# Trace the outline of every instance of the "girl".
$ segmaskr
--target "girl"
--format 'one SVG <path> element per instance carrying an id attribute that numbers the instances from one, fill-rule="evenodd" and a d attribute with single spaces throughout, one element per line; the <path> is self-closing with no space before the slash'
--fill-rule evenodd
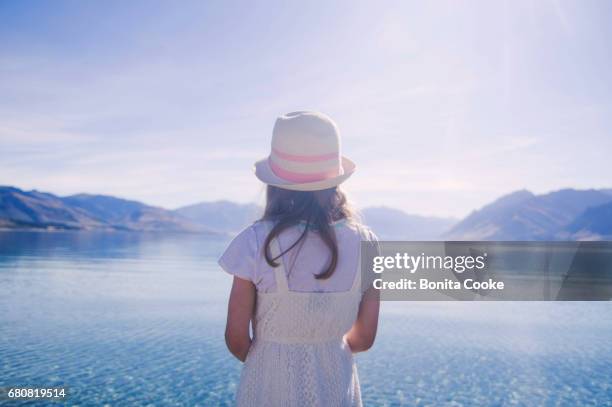
<path id="1" fill-rule="evenodd" d="M 329 117 L 315 112 L 293 112 L 278 118 L 273 130 L 272 149 L 269 157 L 254 164 L 256 176 L 267 185 L 267 201 L 263 217 L 235 237 L 219 260 L 221 267 L 234 276 L 229 302 L 225 338 L 230 352 L 244 363 L 237 395 L 237 406 L 358 406 L 362 404 L 358 376 L 352 353 L 368 350 L 373 344 L 377 330 L 379 307 L 378 291 L 361 282 L 360 257 L 361 241 L 376 242 L 375 235 L 357 222 L 338 186 L 355 171 L 355 163 L 340 155 L 340 143 L 337 127 Z"/>

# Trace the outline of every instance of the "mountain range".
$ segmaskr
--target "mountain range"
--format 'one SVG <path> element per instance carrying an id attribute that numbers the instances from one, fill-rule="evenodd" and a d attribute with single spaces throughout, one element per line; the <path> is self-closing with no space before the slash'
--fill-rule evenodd
<path id="1" fill-rule="evenodd" d="M 409 214 L 397 209 L 382 206 L 364 208 L 361 212 L 361 216 L 364 223 L 370 226 L 381 240 L 437 240 L 457 222 L 458 219 L 448 218 L 431 217 Z"/>
<path id="2" fill-rule="evenodd" d="M 234 233 L 240 230 L 258 218 L 262 212 L 262 208 L 254 204 L 240 204 L 223 200 L 212 202 L 203 202 L 183 207 L 175 210 L 174 212 L 188 219 L 201 227 L 218 232 L 225 232 Z"/>
<path id="3" fill-rule="evenodd" d="M 0 187 L 0 228 L 7 229 L 21 229 L 28 228 L 52 230 L 56 229 L 71 230 L 110 230 L 143 231 L 209 232 L 204 228 L 200 227 L 177 213 L 162 208 L 151 206 L 135 201 L 101 195 L 82 194 L 60 197 L 49 193 L 36 191 L 24 191 L 14 187 Z"/>
<path id="4" fill-rule="evenodd" d="M 475 211 L 462 220 L 408 214 L 398 209 L 383 207 L 364 208 L 361 212 L 364 222 L 370 226 L 381 240 L 603 240 L 612 238 L 612 189 L 586 190 L 565 189 L 553 192 L 537 195 L 525 190 L 510 193 Z M 261 208 L 254 204 L 241 204 L 228 201 L 203 202 L 172 210 L 152 206 L 136 201 L 102 195 L 80 194 L 63 197 L 35 190 L 25 191 L 15 187 L 0 186 L 0 229 L 85 230 L 97 230 L 145 232 L 181 232 L 233 235 L 261 215 Z"/>
<path id="5" fill-rule="evenodd" d="M 580 240 L 597 240 L 608 239 L 612 234 L 610 218 L 610 204 L 612 200 L 612 189 L 587 190 L 563 189 L 558 191 L 540 195 L 536 195 L 526 190 L 520 190 L 504 196 L 478 210 L 473 212 L 441 236 L 446 240 Z"/>

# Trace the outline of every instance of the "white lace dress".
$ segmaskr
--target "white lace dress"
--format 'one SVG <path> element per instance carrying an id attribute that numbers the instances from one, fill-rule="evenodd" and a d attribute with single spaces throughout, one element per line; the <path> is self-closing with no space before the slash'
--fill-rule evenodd
<path id="1" fill-rule="evenodd" d="M 356 320 L 361 296 L 361 271 L 357 269 L 351 290 L 342 292 L 294 292 L 289 290 L 284 264 L 281 257 L 279 266 L 274 269 L 277 291 L 268 293 L 258 293 L 254 321 L 254 339 L 243 367 L 237 397 L 237 406 L 362 406 L 358 375 L 352 352 L 342 338 Z M 275 238 L 270 247 L 274 258 L 281 250 Z"/>

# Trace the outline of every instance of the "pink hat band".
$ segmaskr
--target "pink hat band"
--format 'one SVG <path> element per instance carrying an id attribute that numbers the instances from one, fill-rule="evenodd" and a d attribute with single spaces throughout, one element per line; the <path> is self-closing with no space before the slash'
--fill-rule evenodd
<path id="1" fill-rule="evenodd" d="M 273 172 L 279 177 L 291 182 L 299 183 L 323 181 L 327 179 L 336 177 L 343 174 L 343 170 L 340 164 L 340 156 L 338 152 L 315 155 L 303 155 L 291 154 L 280 151 L 277 149 L 273 148 L 269 159 L 269 164 Z M 316 165 L 302 165 L 302 170 L 305 168 L 312 170 L 309 172 L 300 172 L 286 167 L 299 167 L 303 164 L 318 164 Z M 321 167 L 328 168 L 321 171 Z"/>

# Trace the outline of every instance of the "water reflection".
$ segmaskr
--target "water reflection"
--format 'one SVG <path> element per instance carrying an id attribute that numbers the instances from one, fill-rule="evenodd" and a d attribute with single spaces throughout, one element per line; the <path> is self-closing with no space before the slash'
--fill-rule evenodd
<path id="1" fill-rule="evenodd" d="M 227 242 L 196 235 L 166 235 L 119 233 L 18 233 L 0 233 L 0 385 L 67 385 L 74 391 L 69 404 L 80 405 L 112 404 L 231 405 L 240 367 L 225 350 L 223 331 L 227 293 L 231 279 L 216 266 L 215 259 Z M 380 334 L 373 350 L 357 357 L 364 399 L 372 405 L 544 405 L 604 405 L 610 401 L 612 376 L 612 315 L 609 302 L 571 303 L 475 303 L 398 302 L 384 303 Z"/>

